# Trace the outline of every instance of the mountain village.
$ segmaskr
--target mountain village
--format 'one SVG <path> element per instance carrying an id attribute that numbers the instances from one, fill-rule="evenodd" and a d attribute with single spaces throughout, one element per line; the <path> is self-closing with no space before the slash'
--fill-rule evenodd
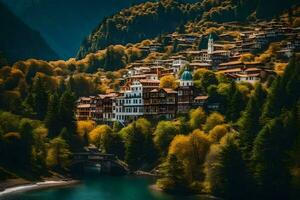
<path id="1" fill-rule="evenodd" d="M 208 96 L 194 86 L 193 73 L 200 69 L 210 70 L 217 74 L 222 74 L 229 79 L 238 82 L 247 82 L 253 84 L 260 81 L 265 80 L 271 75 L 276 75 L 275 70 L 269 67 L 264 63 L 255 61 L 244 61 L 241 59 L 243 54 L 260 52 L 265 49 L 273 42 L 287 41 L 276 52 L 278 58 L 286 62 L 291 58 L 294 53 L 300 51 L 300 27 L 294 28 L 288 26 L 283 22 L 273 21 L 269 23 L 263 22 L 256 25 L 253 30 L 241 31 L 238 38 L 226 33 L 217 36 L 219 42 L 215 42 L 214 38 L 212 34 L 207 35 L 207 49 L 195 50 L 195 47 L 204 36 L 196 34 L 183 34 L 175 33 L 163 36 L 164 45 L 157 41 L 148 46 L 142 47 L 141 50 L 148 54 L 152 52 L 160 52 L 165 45 L 176 45 L 177 53 L 172 55 L 167 59 L 157 59 L 152 62 L 139 61 L 132 63 L 126 67 L 128 73 L 123 77 L 120 91 L 107 94 L 99 94 L 98 96 L 80 97 L 77 102 L 76 116 L 77 120 L 92 120 L 98 123 L 111 123 L 115 121 L 126 124 L 142 116 L 151 119 L 172 119 L 181 114 L 186 114 L 193 108 L 202 107 L 208 110 L 218 110 L 219 106 L 219 102 L 211 101 Z M 160 88 L 160 79 L 168 75 L 172 75 L 177 79 L 178 89 L 166 88 Z"/>

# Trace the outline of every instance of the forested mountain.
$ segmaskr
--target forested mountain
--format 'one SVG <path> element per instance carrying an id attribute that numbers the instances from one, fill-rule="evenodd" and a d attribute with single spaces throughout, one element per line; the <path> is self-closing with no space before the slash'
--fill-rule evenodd
<path id="1" fill-rule="evenodd" d="M 174 32 L 178 26 L 184 24 L 188 21 L 198 23 L 198 22 L 211 21 L 222 22 L 251 20 L 273 18 L 292 6 L 297 4 L 297 0 L 289 0 L 285 1 L 277 0 L 273 1 L 269 0 L 228 0 L 224 1 L 214 0 L 205 0 L 194 3 L 187 3 L 183 1 L 169 0 L 163 0 L 156 2 L 149 2 L 134 6 L 123 10 L 119 13 L 103 20 L 85 40 L 83 41 L 77 56 L 78 58 L 82 58 L 89 53 L 102 49 L 111 44 L 124 44 L 137 42 L 147 38 L 152 38 L 161 34 L 166 33 Z"/>
<path id="2" fill-rule="evenodd" d="M 58 53 L 61 58 L 65 58 L 74 57 L 84 37 L 89 34 L 94 27 L 105 17 L 113 14 L 125 7 L 128 7 L 135 3 L 145 2 L 145 0 L 112 0 L 108 1 L 104 0 L 91 0 L 87 1 L 83 0 L 29 0 L 0 0 L 4 2 L 13 12 L 32 28 L 40 32 L 51 47 Z"/>
<path id="3" fill-rule="evenodd" d="M 0 1 L 0 22 L 1 26 L 0 37 L 0 53 L 1 63 L 3 63 L 3 60 L 7 60 L 9 62 L 13 62 L 19 60 L 31 58 L 45 59 L 46 60 L 57 59 L 58 56 L 56 54 L 48 45 L 42 37 L 40 33 L 30 28 L 17 17 L 4 5 Z"/>

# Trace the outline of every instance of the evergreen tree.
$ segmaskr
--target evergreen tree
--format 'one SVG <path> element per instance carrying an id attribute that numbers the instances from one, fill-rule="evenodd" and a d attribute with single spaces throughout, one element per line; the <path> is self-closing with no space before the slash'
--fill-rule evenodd
<path id="1" fill-rule="evenodd" d="M 254 176 L 256 180 L 258 188 L 258 195 L 263 199 L 289 199 L 289 191 L 290 177 L 287 162 L 288 154 L 287 156 L 286 147 L 287 139 L 285 130 L 281 120 L 277 118 L 271 121 L 267 124 L 264 127 L 259 133 L 257 137 L 254 142 L 253 153 L 252 157 L 254 168 Z"/>
<path id="2" fill-rule="evenodd" d="M 28 117 L 32 117 L 36 115 L 34 111 L 34 107 L 33 109 L 34 103 L 34 99 L 32 93 L 30 92 L 27 96 L 25 100 L 24 100 L 22 104 L 23 108 L 23 112 L 22 110 L 24 116 Z"/>
<path id="3" fill-rule="evenodd" d="M 125 145 L 125 159 L 132 169 L 139 169 L 137 168 L 147 169 L 151 168 L 153 163 L 156 159 L 157 157 L 157 153 L 153 142 L 150 122 L 145 119 L 142 118 L 129 125 L 130 126 L 125 129 L 127 129 Z"/>
<path id="4" fill-rule="evenodd" d="M 294 57 L 290 62 L 287 67 L 282 77 L 277 77 L 275 81 L 273 81 L 270 92 L 263 110 L 263 114 L 261 120 L 266 123 L 267 121 L 280 115 L 281 110 L 285 109 L 289 109 L 295 106 L 300 95 L 299 89 L 300 81 L 300 66 L 299 57 L 298 59 Z"/>
<path id="5" fill-rule="evenodd" d="M 71 161 L 70 158 L 71 154 L 69 146 L 63 138 L 59 137 L 58 137 L 56 138 L 55 138 L 50 141 L 46 159 L 47 166 L 53 169 L 62 170 L 67 170 L 70 165 Z"/>
<path id="6" fill-rule="evenodd" d="M 47 111 L 48 101 L 48 94 L 45 86 L 41 77 L 37 76 L 34 81 L 32 90 L 33 102 L 33 107 L 38 119 L 43 120 L 45 116 Z"/>
<path id="7" fill-rule="evenodd" d="M 262 109 L 261 109 L 264 103 L 266 96 L 267 95 L 265 90 L 263 89 L 261 84 L 257 84 L 254 93 L 251 97 L 247 105 L 246 109 L 241 118 L 239 123 L 240 127 L 240 141 L 243 152 L 244 158 L 249 160 L 252 150 L 253 143 L 259 131 L 262 127 L 261 123 L 260 122 L 260 117 L 262 113 Z"/>
<path id="8" fill-rule="evenodd" d="M 232 104 L 233 100 L 232 99 L 234 95 L 235 95 L 237 90 L 236 85 L 236 83 L 235 82 L 231 82 L 230 85 L 229 89 L 225 96 L 226 96 L 225 107 L 224 109 L 226 113 L 225 113 L 226 118 L 230 120 L 232 116 L 233 115 L 234 115 L 235 110 L 233 103 Z"/>
<path id="9" fill-rule="evenodd" d="M 32 161 L 33 161 L 32 156 L 32 152 L 33 140 L 33 132 L 32 134 L 33 129 L 32 124 L 31 126 L 30 121 L 26 120 L 22 120 L 20 123 L 20 128 L 19 126 L 21 138 L 21 149 L 18 150 L 23 154 L 20 156 L 21 163 L 20 163 L 23 167 L 27 169 L 31 169 Z"/>
<path id="10" fill-rule="evenodd" d="M 161 169 L 162 173 L 162 178 L 158 180 L 158 185 L 162 187 L 165 190 L 174 193 L 185 193 L 188 191 L 188 187 L 189 185 L 187 179 L 185 178 L 185 174 L 183 164 L 174 154 L 170 154 L 172 155 L 169 155 L 167 161 Z"/>
<path id="11" fill-rule="evenodd" d="M 298 59 L 294 56 L 289 63 L 289 64 L 284 74 L 282 83 L 284 86 L 286 93 L 286 97 L 285 104 L 287 108 L 291 108 L 295 107 L 300 96 L 300 92 L 299 88 L 300 84 L 300 58 L 298 58 Z"/>
<path id="12" fill-rule="evenodd" d="M 214 180 L 212 184 L 212 189 L 215 194 L 219 196 L 224 197 L 224 199 L 236 200 L 245 199 L 251 199 L 251 189 L 249 172 L 248 172 L 240 150 L 233 138 L 227 138 L 226 144 L 222 148 L 218 158 L 215 171 L 216 170 Z"/>
<path id="13" fill-rule="evenodd" d="M 59 108 L 59 116 L 61 127 L 63 127 L 66 129 L 65 134 L 67 134 L 64 139 L 66 139 L 69 144 L 73 149 L 74 147 L 76 138 L 76 128 L 75 109 L 75 98 L 73 94 L 68 90 L 64 92 L 60 99 Z"/>
<path id="14" fill-rule="evenodd" d="M 125 148 L 125 159 L 128 165 L 133 169 L 137 169 L 141 165 L 142 161 L 142 157 L 141 153 L 143 152 L 143 136 L 141 132 L 137 130 L 135 121 L 132 125 L 132 128 L 130 132 L 127 136 L 127 140 Z"/>
<path id="15" fill-rule="evenodd" d="M 231 99 L 230 100 L 229 105 L 227 109 L 227 119 L 234 122 L 240 118 L 241 113 L 245 106 L 245 99 L 242 94 L 237 88 L 233 95 Z"/>
<path id="16" fill-rule="evenodd" d="M 65 92 L 67 88 L 66 89 L 66 84 L 64 80 L 65 79 L 63 79 L 59 81 L 59 84 L 57 88 L 57 92 L 58 96 L 60 96 Z"/>
<path id="17" fill-rule="evenodd" d="M 54 137 L 58 136 L 61 130 L 61 119 L 59 113 L 59 99 L 57 94 L 56 93 L 52 95 L 51 94 L 49 102 L 47 113 L 45 119 L 45 124 L 48 129 L 49 133 L 48 133 L 50 138 L 54 138 Z"/>

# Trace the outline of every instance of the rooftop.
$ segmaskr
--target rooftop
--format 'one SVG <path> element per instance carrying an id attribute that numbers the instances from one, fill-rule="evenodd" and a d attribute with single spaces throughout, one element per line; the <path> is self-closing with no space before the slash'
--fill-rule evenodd
<path id="1" fill-rule="evenodd" d="M 192 81 L 193 79 L 192 73 L 190 71 L 186 70 L 185 70 L 181 76 L 180 80 L 185 81 Z"/>

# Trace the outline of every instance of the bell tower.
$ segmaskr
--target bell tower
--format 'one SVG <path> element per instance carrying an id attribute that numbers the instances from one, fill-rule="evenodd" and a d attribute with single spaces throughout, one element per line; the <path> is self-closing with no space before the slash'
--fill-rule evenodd
<path id="1" fill-rule="evenodd" d="M 212 36 L 210 33 L 208 41 L 208 49 L 207 50 L 208 54 L 212 54 L 214 50 L 213 44 L 214 46 L 214 41 Z"/>

